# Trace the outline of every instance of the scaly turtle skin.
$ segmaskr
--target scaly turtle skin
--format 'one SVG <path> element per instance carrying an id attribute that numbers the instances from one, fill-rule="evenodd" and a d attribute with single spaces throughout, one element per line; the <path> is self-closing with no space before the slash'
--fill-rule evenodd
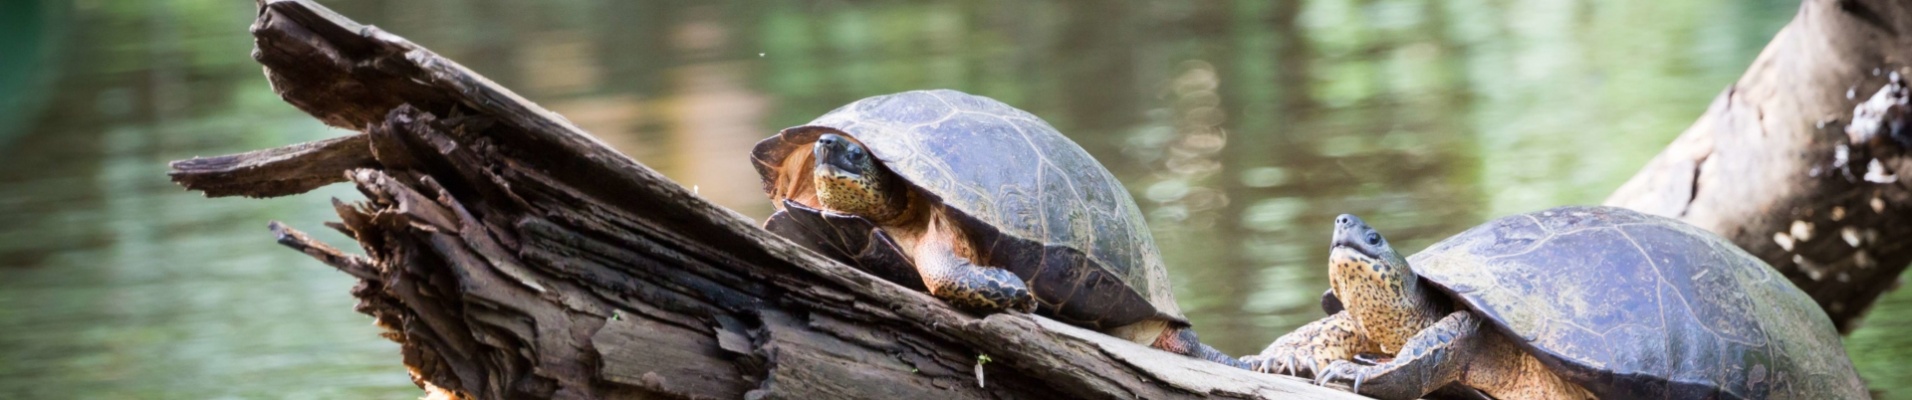
<path id="1" fill-rule="evenodd" d="M 1198 342 L 1170 292 L 1166 269 L 1139 210 L 1122 185 L 1088 153 L 1039 118 L 994 100 L 949 90 L 907 92 L 863 99 L 828 113 L 803 126 L 788 128 L 758 144 L 751 155 L 767 193 L 779 209 L 765 224 L 767 229 L 893 282 L 925 291 L 958 307 L 981 312 L 1027 310 L 1170 351 L 1239 366 L 1245 365 Z"/>
<path id="2" fill-rule="evenodd" d="M 1332 299 L 1323 299 L 1332 315 L 1281 337 L 1259 355 L 1244 358 L 1260 370 L 1313 376 L 1318 382 L 1350 380 L 1358 393 L 1385 399 L 1413 399 L 1454 384 L 1503 399 L 1580 399 L 1591 398 L 1856 399 L 1868 396 L 1829 319 L 1811 299 L 1756 258 L 1716 235 L 1674 220 L 1611 207 L 1564 207 L 1499 219 L 1451 237 L 1406 260 L 1360 219 L 1345 214 L 1337 219 L 1330 265 Z"/>

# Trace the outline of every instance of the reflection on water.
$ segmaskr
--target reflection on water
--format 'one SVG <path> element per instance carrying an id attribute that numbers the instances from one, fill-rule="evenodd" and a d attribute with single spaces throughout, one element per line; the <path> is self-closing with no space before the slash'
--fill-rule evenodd
<path id="1" fill-rule="evenodd" d="M 860 97 L 911 89 L 948 87 L 997 98 L 1042 115 L 1108 165 L 1143 205 L 1173 270 L 1178 294 L 1206 341 L 1235 354 L 1255 351 L 1280 333 L 1319 316 L 1329 221 L 1337 213 L 1358 213 L 1411 250 L 1497 215 L 1600 200 L 1691 121 L 1793 13 L 1796 4 L 1776 1 L 1544 1 L 1524 2 L 1405 0 L 1023 2 L 665 1 L 514 2 L 493 0 L 380 2 L 324 1 L 341 12 L 406 36 L 522 92 L 720 204 L 760 218 L 770 209 L 745 158 L 751 142 Z M 272 245 L 262 226 L 272 218 L 315 229 L 328 216 L 327 197 L 355 197 L 345 187 L 277 201 L 204 200 L 164 181 L 164 161 L 267 147 L 339 135 L 277 100 L 248 56 L 250 4 L 227 1 L 4 1 L 0 21 L 36 14 L 38 24 L 8 24 L 0 49 L 24 42 L 51 48 L 44 62 L 1 62 L 0 155 L 0 331 L 0 397 L 402 397 L 416 395 L 389 344 L 351 306 L 348 277 Z M 1893 364 L 1911 353 L 1912 296 L 1894 293 L 1848 343 L 1876 387 L 1896 394 L 1912 375 Z"/>

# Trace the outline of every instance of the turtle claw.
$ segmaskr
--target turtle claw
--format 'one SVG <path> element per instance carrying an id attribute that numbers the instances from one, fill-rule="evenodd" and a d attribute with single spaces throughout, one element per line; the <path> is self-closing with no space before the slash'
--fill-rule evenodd
<path id="1" fill-rule="evenodd" d="M 1283 369 L 1285 364 L 1275 355 L 1262 354 L 1241 357 L 1241 360 L 1249 365 L 1250 370 L 1261 373 L 1273 374 L 1277 373 Z"/>
<path id="2" fill-rule="evenodd" d="M 1243 361 L 1249 363 L 1252 369 L 1256 372 L 1304 377 L 1312 376 L 1320 367 L 1315 360 L 1314 353 L 1303 346 L 1285 346 L 1280 342 L 1265 350 L 1259 355 L 1244 357 Z"/>
<path id="3" fill-rule="evenodd" d="M 1366 367 L 1346 360 L 1336 360 L 1315 374 L 1314 383 L 1320 386 L 1339 381 L 1348 381 L 1351 387 L 1351 391 L 1358 394 L 1361 386 L 1369 375 Z"/>

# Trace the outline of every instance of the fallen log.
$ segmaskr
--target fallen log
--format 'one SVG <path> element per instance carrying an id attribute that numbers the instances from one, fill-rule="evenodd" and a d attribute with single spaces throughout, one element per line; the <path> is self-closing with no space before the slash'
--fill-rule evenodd
<path id="1" fill-rule="evenodd" d="M 441 397 L 478 399 L 667 397 L 672 398 L 1359 398 L 1295 378 L 1260 374 L 1167 353 L 1030 314 L 1010 313 L 978 317 L 951 309 L 933 298 L 843 265 L 773 235 L 735 212 L 718 207 L 594 139 L 562 118 L 403 38 L 356 23 L 308 0 L 269 0 L 260 3 L 253 54 L 282 98 L 328 124 L 362 132 L 331 140 L 173 163 L 174 181 L 212 196 L 280 197 L 347 180 L 367 198 L 362 203 L 333 202 L 342 221 L 328 225 L 356 240 L 366 255 L 349 254 L 278 223 L 270 225 L 280 242 L 360 279 L 352 293 L 394 342 L 417 385 Z"/>
<path id="2" fill-rule="evenodd" d="M 1606 200 L 1606 204 L 1677 218 L 1723 235 L 1776 268 L 1815 299 L 1843 332 L 1851 332 L 1871 305 L 1888 290 L 1897 286 L 1899 276 L 1912 261 L 1912 194 L 1903 178 L 1912 168 L 1899 132 L 1905 123 L 1903 86 L 1888 85 L 1889 78 L 1912 61 L 1912 4 L 1882 0 L 1811 0 L 1803 2 L 1797 16 L 1776 35 L 1741 79 L 1723 91 L 1699 119 Z M 1855 104 L 1876 91 L 1867 116 L 1855 118 Z"/>

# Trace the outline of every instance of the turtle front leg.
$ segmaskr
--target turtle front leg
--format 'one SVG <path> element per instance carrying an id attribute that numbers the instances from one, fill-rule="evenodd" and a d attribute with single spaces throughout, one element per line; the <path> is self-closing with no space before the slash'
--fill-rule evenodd
<path id="1" fill-rule="evenodd" d="M 1334 361 L 1316 375 L 1317 384 L 1338 381 L 1349 381 L 1355 393 L 1381 399 L 1416 399 L 1458 381 L 1477 349 L 1474 345 L 1479 339 L 1480 320 L 1467 311 L 1457 311 L 1447 316 L 1409 339 L 1393 359 L 1374 365 L 1364 365 L 1346 360 Z"/>
<path id="2" fill-rule="evenodd" d="M 1349 360 L 1360 354 L 1381 352 L 1380 346 L 1360 331 L 1358 322 L 1347 312 L 1342 311 L 1303 326 L 1295 331 L 1282 336 L 1272 343 L 1259 354 L 1241 358 L 1254 370 L 1266 373 L 1276 373 L 1307 377 L 1311 377 L 1334 361 Z"/>
<path id="3" fill-rule="evenodd" d="M 976 265 L 955 252 L 949 236 L 932 232 L 919 241 L 914 257 L 917 268 L 929 292 L 934 296 L 962 309 L 988 313 L 1008 310 L 1033 311 L 1036 304 L 1032 294 L 1020 277 L 1005 269 Z"/>

